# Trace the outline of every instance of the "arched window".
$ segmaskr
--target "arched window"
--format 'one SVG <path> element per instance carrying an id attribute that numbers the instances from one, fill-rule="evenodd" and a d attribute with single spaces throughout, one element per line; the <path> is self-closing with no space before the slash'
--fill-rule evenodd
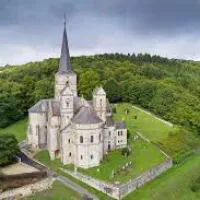
<path id="1" fill-rule="evenodd" d="M 81 154 L 81 159 L 82 161 L 83 157 Z"/>
<path id="2" fill-rule="evenodd" d="M 94 141 L 94 136 L 92 135 L 90 139 L 90 142 L 93 143 Z"/>
<path id="3" fill-rule="evenodd" d="M 69 154 L 70 158 L 71 156 L 71 151 Z"/>
<path id="4" fill-rule="evenodd" d="M 90 156 L 92 161 L 93 158 L 93 155 Z"/>
<path id="5" fill-rule="evenodd" d="M 68 143 L 70 143 L 70 139 L 68 139 Z"/>
<path id="6" fill-rule="evenodd" d="M 80 136 L 80 143 L 83 143 L 83 136 Z"/>
<path id="7" fill-rule="evenodd" d="M 99 141 L 101 141 L 101 134 L 99 134 Z"/>

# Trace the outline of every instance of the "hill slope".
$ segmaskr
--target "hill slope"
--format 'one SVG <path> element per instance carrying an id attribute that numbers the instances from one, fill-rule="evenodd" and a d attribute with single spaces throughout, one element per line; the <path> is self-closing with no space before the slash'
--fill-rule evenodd
<path id="1" fill-rule="evenodd" d="M 200 63 L 192 61 L 171 60 L 157 56 L 151 56 L 147 54 L 132 55 L 110 54 L 93 56 L 72 58 L 72 65 L 74 70 L 79 76 L 78 88 L 80 93 L 87 98 L 91 98 L 91 93 L 94 87 L 101 84 L 105 87 L 109 98 L 112 102 L 121 101 L 137 104 L 168 120 L 199 132 L 200 126 L 200 117 L 199 113 L 200 109 Z M 58 59 L 48 59 L 41 62 L 33 62 L 20 66 L 7 66 L 1 70 L 0 77 L 0 127 L 4 127 L 24 117 L 27 113 L 27 109 L 39 100 L 43 98 L 48 98 L 53 96 L 54 84 L 54 75 L 58 68 Z"/>

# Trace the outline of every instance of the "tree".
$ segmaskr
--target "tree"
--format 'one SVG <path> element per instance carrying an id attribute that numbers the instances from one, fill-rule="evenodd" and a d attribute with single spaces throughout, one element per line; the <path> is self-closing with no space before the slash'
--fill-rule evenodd
<path id="1" fill-rule="evenodd" d="M 3 166 L 8 164 L 12 162 L 13 161 L 13 157 L 17 152 L 18 154 L 19 150 L 18 143 L 16 139 L 13 135 L 9 135 L 5 134 L 7 135 L 1 135 L 0 138 L 0 166 Z"/>
<path id="2" fill-rule="evenodd" d="M 121 100 L 120 89 L 119 83 L 115 80 L 117 79 L 111 78 L 109 79 L 108 80 L 105 85 L 104 88 L 107 94 L 107 96 L 110 101 L 110 102 L 114 103 L 119 101 Z"/>
<path id="3" fill-rule="evenodd" d="M 97 73 L 93 71 L 88 71 L 83 73 L 82 73 L 79 78 L 80 78 L 78 85 L 78 87 L 80 94 L 83 94 L 86 99 L 91 99 L 92 95 L 92 91 L 93 91 L 95 87 L 101 85 L 101 83 L 99 77 Z"/>

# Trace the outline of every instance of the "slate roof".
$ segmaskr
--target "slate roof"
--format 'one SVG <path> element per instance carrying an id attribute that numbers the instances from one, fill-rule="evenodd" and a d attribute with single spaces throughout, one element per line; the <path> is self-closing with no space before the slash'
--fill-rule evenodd
<path id="1" fill-rule="evenodd" d="M 33 113 L 46 113 L 48 110 L 48 101 L 50 100 L 47 99 L 45 100 L 41 100 L 29 109 L 28 112 Z"/>
<path id="2" fill-rule="evenodd" d="M 52 116 L 60 116 L 60 102 L 55 100 L 51 100 L 50 99 L 49 104 L 51 108 Z"/>
<path id="3" fill-rule="evenodd" d="M 126 125 L 125 125 L 124 121 L 116 121 L 115 125 L 116 123 L 116 129 L 126 129 Z"/>
<path id="4" fill-rule="evenodd" d="M 101 123 L 102 121 L 96 114 L 91 106 L 82 106 L 77 114 L 76 114 L 72 120 L 73 123 L 80 124 L 92 124 Z"/>
<path id="5" fill-rule="evenodd" d="M 63 37 L 62 44 L 61 53 L 59 65 L 59 73 L 73 73 L 71 67 L 70 60 L 70 56 L 68 42 L 67 35 L 66 26 L 64 26 Z"/>
<path id="6" fill-rule="evenodd" d="M 82 99 L 78 97 L 74 97 L 73 101 L 74 100 L 73 102 L 74 110 L 75 115 L 78 111 L 79 111 L 82 105 L 81 100 Z"/>
<path id="7" fill-rule="evenodd" d="M 106 117 L 106 124 L 105 122 L 106 126 L 111 127 L 115 126 L 114 120 L 110 117 Z"/>

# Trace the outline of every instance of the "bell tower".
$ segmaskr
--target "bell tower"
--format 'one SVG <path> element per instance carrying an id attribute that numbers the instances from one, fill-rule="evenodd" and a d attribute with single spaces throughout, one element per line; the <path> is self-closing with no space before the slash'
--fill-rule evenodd
<path id="1" fill-rule="evenodd" d="M 97 116 L 105 122 L 106 120 L 106 94 L 103 88 L 101 87 L 96 87 L 94 91 L 93 92 L 93 107 L 96 112 Z"/>
<path id="2" fill-rule="evenodd" d="M 74 96 L 77 96 L 77 76 L 72 70 L 70 61 L 70 57 L 68 41 L 66 27 L 66 20 L 64 20 L 64 27 L 62 43 L 60 60 L 59 63 L 59 69 L 55 76 L 55 99 L 57 100 L 61 100 L 61 92 L 66 86 L 69 87 L 72 92 Z"/>

